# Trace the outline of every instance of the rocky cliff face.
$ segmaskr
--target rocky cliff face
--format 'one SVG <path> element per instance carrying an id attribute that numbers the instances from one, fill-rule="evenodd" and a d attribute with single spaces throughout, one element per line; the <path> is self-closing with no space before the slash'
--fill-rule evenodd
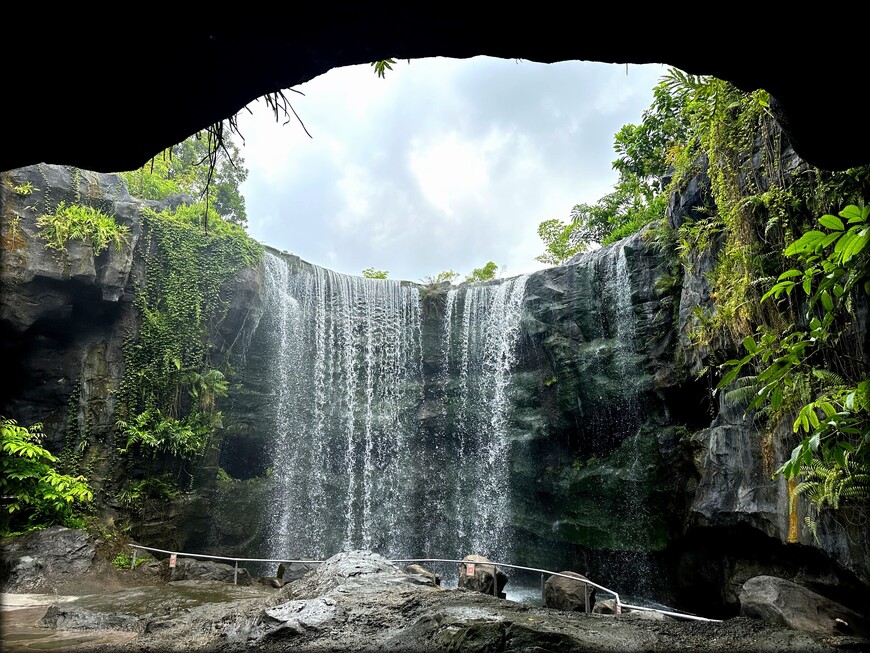
<path id="1" fill-rule="evenodd" d="M 550 568 L 571 566 L 593 578 L 657 595 L 712 614 L 734 612 L 741 583 L 760 573 L 784 576 L 847 602 L 870 584 L 870 543 L 866 529 L 823 519 L 817 540 L 801 526 L 806 506 L 790 512 L 786 482 L 769 478 L 790 452 L 789 433 L 763 437 L 739 407 L 727 407 L 698 373 L 704 353 L 693 350 L 686 336 L 694 307 L 709 302 L 705 274 L 715 262 L 715 250 L 679 266 L 672 243 L 648 231 L 528 277 L 525 286 L 517 360 L 511 371 L 509 432 L 512 446 L 503 467 L 515 497 L 512 519 L 518 531 L 514 549 L 516 560 Z M 144 267 L 135 247 L 142 234 L 141 209 L 155 204 L 131 198 L 118 177 L 43 165 L 3 173 L 0 194 L 3 251 L 0 263 L 0 332 L 6 371 L 0 413 L 21 423 L 44 422 L 53 452 L 78 448 L 85 453 L 79 464 L 107 488 L 120 464 L 114 453 L 114 393 L 121 380 L 125 336 L 136 331 L 135 292 L 144 282 Z M 238 389 L 229 400 L 222 437 L 197 476 L 197 490 L 171 510 L 168 521 L 138 527 L 137 535 L 144 543 L 197 550 L 218 546 L 249 554 L 264 541 L 262 511 L 271 509 L 269 470 L 273 454 L 259 422 L 271 392 L 268 358 L 254 345 L 239 364 Z M 440 459 L 435 441 L 451 413 L 437 401 L 456 389 L 439 361 L 447 287 L 423 289 L 421 400 L 414 408 L 423 449 L 420 455 L 442 471 L 454 462 Z M 130 241 L 120 252 L 111 248 L 96 258 L 89 246 L 72 243 L 62 258 L 42 246 L 34 221 L 63 199 L 99 206 L 130 228 Z M 263 268 L 236 275 L 231 312 L 215 342 L 255 342 L 262 306 Z M 669 214 L 673 227 L 692 209 L 709 201 L 709 184 L 701 174 L 683 196 L 673 197 Z M 100 497 L 109 514 L 116 508 L 107 491 Z M 218 463 L 233 479 L 217 476 Z M 30 182 L 33 193 L 16 191 Z"/>
<path id="2" fill-rule="evenodd" d="M 187 196 L 174 196 L 158 203 L 130 197 L 120 175 L 95 173 L 74 168 L 41 164 L 0 174 L 0 237 L 3 246 L 0 261 L 0 343 L 4 365 L 0 414 L 26 426 L 41 421 L 47 439 L 44 444 L 55 454 L 63 454 L 70 471 L 88 475 L 107 519 L 115 516 L 117 484 L 142 463 L 118 457 L 115 424 L 118 417 L 115 398 L 123 376 L 125 343 L 138 332 L 139 319 L 132 301 L 145 284 L 145 267 L 140 246 L 143 235 L 142 209 L 146 207 L 159 211 L 192 200 Z M 96 256 L 92 245 L 72 239 L 64 251 L 46 248 L 36 221 L 41 215 L 53 212 L 60 202 L 87 205 L 113 216 L 130 231 L 121 249 L 111 246 Z M 259 309 L 259 270 L 242 270 L 224 291 L 231 300 L 230 310 L 212 344 L 218 352 L 236 338 L 249 314 Z M 167 507 L 168 514 L 186 515 L 172 507 Z M 156 529 L 166 535 L 165 523 Z"/>

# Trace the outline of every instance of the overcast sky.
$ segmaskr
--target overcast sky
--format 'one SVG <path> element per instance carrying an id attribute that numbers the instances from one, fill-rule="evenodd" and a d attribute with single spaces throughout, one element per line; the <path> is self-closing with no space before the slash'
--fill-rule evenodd
<path id="1" fill-rule="evenodd" d="M 626 123 L 637 123 L 652 101 L 652 90 L 667 70 L 664 65 L 620 65 L 576 61 L 550 64 L 480 57 L 464 60 L 442 58 L 401 60 L 380 79 L 369 64 L 333 70 L 295 89 L 305 94 L 285 92 L 311 137 L 295 119 L 287 124 L 277 122 L 263 100 L 248 105 L 253 114 L 243 111 L 237 122 L 245 144 L 239 143 L 249 174 L 241 189 L 246 201 L 250 235 L 262 243 L 297 255 L 306 261 L 354 276 L 368 267 L 389 271 L 389 278 L 419 281 L 449 269 L 464 275 L 492 260 L 499 266 L 499 276 L 513 276 L 545 267 L 534 259 L 545 249 L 537 233 L 538 223 L 551 218 L 566 219 L 575 203 L 593 203 L 612 190 L 618 176 L 612 168 L 614 134 Z"/>

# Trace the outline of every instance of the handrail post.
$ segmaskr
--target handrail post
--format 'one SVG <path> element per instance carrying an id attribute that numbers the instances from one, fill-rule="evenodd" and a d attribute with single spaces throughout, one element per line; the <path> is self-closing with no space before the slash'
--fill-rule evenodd
<path id="1" fill-rule="evenodd" d="M 133 553 L 132 555 L 131 570 L 135 569 L 137 556 L 137 550 L 134 546 L 132 549 Z"/>
<path id="2" fill-rule="evenodd" d="M 493 583 L 493 596 L 498 598 L 497 575 L 497 568 L 494 564 L 492 567 Z"/>
<path id="3" fill-rule="evenodd" d="M 237 585 L 238 569 L 239 561 L 237 560 L 235 561 L 234 578 L 234 585 Z"/>
<path id="4" fill-rule="evenodd" d="M 544 603 L 545 585 L 545 579 L 543 571 L 541 574 L 541 598 L 542 604 Z"/>
<path id="5" fill-rule="evenodd" d="M 584 582 L 583 587 L 585 603 L 585 610 L 587 614 L 590 613 L 590 593 L 588 589 L 589 585 Z"/>

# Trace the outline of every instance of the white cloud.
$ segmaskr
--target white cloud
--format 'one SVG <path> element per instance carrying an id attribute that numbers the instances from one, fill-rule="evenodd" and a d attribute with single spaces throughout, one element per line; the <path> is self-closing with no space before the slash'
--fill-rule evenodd
<path id="1" fill-rule="evenodd" d="M 478 57 L 466 60 L 434 59 L 400 61 L 380 80 L 368 65 L 333 70 L 299 87 L 306 96 L 286 93 L 312 137 L 296 122 L 280 126 L 259 102 L 252 105 L 254 116 L 242 114 L 238 122 L 246 141 L 242 153 L 250 175 L 242 188 L 248 211 L 251 235 L 266 244 L 298 254 L 305 260 L 353 275 L 370 266 L 390 270 L 390 277 L 416 280 L 449 268 L 464 275 L 491 259 L 505 267 L 510 276 L 542 267 L 533 259 L 544 250 L 536 232 L 539 222 L 553 217 L 565 219 L 576 202 L 595 202 L 615 185 L 613 136 L 624 123 L 637 122 L 652 100 L 652 89 L 666 69 L 659 65 L 631 66 L 626 76 L 624 66 L 574 61 L 548 65 Z"/>

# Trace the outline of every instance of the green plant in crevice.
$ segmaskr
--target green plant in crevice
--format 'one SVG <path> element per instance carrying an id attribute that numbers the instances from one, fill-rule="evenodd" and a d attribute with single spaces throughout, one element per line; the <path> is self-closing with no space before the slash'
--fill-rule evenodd
<path id="1" fill-rule="evenodd" d="M 498 266 L 492 261 L 490 261 L 480 268 L 476 268 L 468 275 L 466 277 L 466 282 L 480 282 L 495 279 Z"/>
<path id="2" fill-rule="evenodd" d="M 139 556 L 135 558 L 135 562 L 131 555 L 126 553 L 118 553 L 112 561 L 113 566 L 120 570 L 125 570 L 134 569 L 142 564 L 148 562 L 149 558 L 145 556 Z"/>
<path id="3" fill-rule="evenodd" d="M 92 245 L 95 255 L 99 254 L 113 244 L 119 252 L 127 241 L 129 230 L 126 226 L 118 224 L 114 217 L 92 207 L 75 204 L 71 204 L 61 201 L 54 210 L 39 217 L 36 223 L 40 230 L 37 235 L 45 241 L 47 248 L 65 252 L 69 241 L 76 240 Z"/>
<path id="4" fill-rule="evenodd" d="M 363 277 L 369 279 L 379 279 L 383 280 L 388 278 L 388 271 L 378 270 L 372 267 L 369 267 L 361 271 Z"/>
<path id="5" fill-rule="evenodd" d="M 35 190 L 39 190 L 33 187 L 32 182 L 29 181 L 25 183 L 18 185 L 13 185 L 12 188 L 13 192 L 22 197 L 28 196 L 32 194 Z"/>
<path id="6" fill-rule="evenodd" d="M 438 273 L 437 275 L 430 275 L 422 279 L 422 283 L 428 286 L 439 286 L 444 283 L 451 283 L 461 275 L 453 270 L 447 270 Z"/>

